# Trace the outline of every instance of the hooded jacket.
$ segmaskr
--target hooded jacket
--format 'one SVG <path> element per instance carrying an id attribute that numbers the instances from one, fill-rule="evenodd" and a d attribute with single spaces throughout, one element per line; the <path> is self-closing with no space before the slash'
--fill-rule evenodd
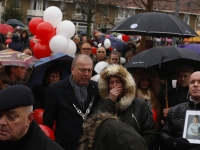
<path id="1" fill-rule="evenodd" d="M 80 147 L 79 146 L 79 150 L 148 150 L 147 146 L 144 140 L 135 130 L 135 129 L 124 123 L 119 121 L 117 117 L 112 115 L 113 114 L 105 113 L 99 113 L 101 114 L 94 115 L 85 122 L 83 128 L 83 135 L 80 141 L 82 143 Z"/>
<path id="2" fill-rule="evenodd" d="M 154 122 L 153 122 L 151 110 L 146 101 L 135 98 L 136 88 L 135 82 L 130 73 L 123 66 L 114 64 L 115 65 L 111 65 L 106 68 L 101 72 L 100 79 L 98 84 L 100 96 L 102 97 L 102 100 L 96 108 L 94 113 L 108 112 L 118 116 L 121 119 L 119 120 L 128 124 L 134 128 L 144 139 L 149 149 L 155 146 L 157 139 L 157 133 Z M 122 82 L 124 86 L 124 95 L 118 100 L 120 101 L 115 102 L 109 99 L 109 92 L 110 92 L 108 84 L 109 78 L 112 76 L 119 78 Z"/>
<path id="3" fill-rule="evenodd" d="M 9 48 L 14 49 L 12 50 L 22 52 L 24 47 L 23 46 L 20 41 L 20 39 L 18 35 L 16 34 L 15 33 L 12 37 L 12 41 L 9 45 Z"/>

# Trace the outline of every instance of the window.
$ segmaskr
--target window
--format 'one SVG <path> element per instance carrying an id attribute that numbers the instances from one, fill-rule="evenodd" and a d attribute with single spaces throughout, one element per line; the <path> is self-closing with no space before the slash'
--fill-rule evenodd
<path id="1" fill-rule="evenodd" d="M 126 8 L 119 8 L 118 11 L 118 18 L 126 18 L 131 16 L 135 14 L 135 10 L 134 9 Z"/>
<path id="2" fill-rule="evenodd" d="M 189 26 L 190 19 L 190 15 L 186 14 L 184 14 L 184 18 L 183 21 L 187 23 Z"/>
<path id="3" fill-rule="evenodd" d="M 104 18 L 108 18 L 109 14 L 109 10 L 108 7 L 104 7 L 103 9 L 102 7 L 103 16 Z"/>
<path id="4" fill-rule="evenodd" d="M 48 6 L 48 1 L 44 0 L 46 1 L 40 0 L 31 0 L 31 7 L 29 7 L 33 10 L 43 10 L 44 11 Z"/>
<path id="5" fill-rule="evenodd" d="M 200 26 L 200 16 L 198 16 L 198 26 Z"/>
<path id="6" fill-rule="evenodd" d="M 15 0 L 14 3 L 15 8 L 20 8 L 20 0 Z"/>

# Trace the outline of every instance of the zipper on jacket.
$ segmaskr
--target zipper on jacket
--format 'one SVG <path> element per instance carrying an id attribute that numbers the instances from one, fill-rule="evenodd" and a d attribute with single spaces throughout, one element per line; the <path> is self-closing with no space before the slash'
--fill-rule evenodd
<path id="1" fill-rule="evenodd" d="M 132 112 L 132 116 L 136 121 L 137 125 L 140 131 L 140 127 L 136 118 Z"/>

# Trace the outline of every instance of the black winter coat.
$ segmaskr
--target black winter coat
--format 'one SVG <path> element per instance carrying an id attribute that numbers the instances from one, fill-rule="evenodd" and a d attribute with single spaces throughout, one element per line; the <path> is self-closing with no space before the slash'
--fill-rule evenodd
<path id="1" fill-rule="evenodd" d="M 55 137 L 57 142 L 65 149 L 68 150 L 75 150 L 77 149 L 79 145 L 79 141 L 83 131 L 82 129 L 83 119 L 78 113 L 76 109 L 74 108 L 73 104 L 85 114 L 86 110 L 88 107 L 90 103 L 94 96 L 94 101 L 91 110 L 92 110 L 97 103 L 100 98 L 98 92 L 97 82 L 91 81 L 90 82 L 87 89 L 88 93 L 87 100 L 84 105 L 84 110 L 82 110 L 77 99 L 76 99 L 74 90 L 69 81 L 70 76 L 69 78 L 68 76 L 67 78 L 61 81 L 52 84 L 48 86 L 46 94 L 44 113 L 44 124 L 50 127 L 51 128 L 53 128 L 54 120 L 56 121 Z"/>
<path id="2" fill-rule="evenodd" d="M 0 149 L 3 150 L 65 150 L 55 142 L 53 141 L 48 137 L 43 132 L 35 121 L 33 121 L 30 126 L 28 131 L 22 138 L 17 141 L 0 141 Z"/>
<path id="3" fill-rule="evenodd" d="M 169 150 L 173 149 L 174 143 L 174 139 L 178 137 L 182 137 L 184 128 L 184 124 L 186 112 L 186 110 L 200 110 L 200 103 L 196 103 L 190 100 L 189 101 L 189 102 L 184 103 L 177 105 L 176 106 L 171 108 L 168 113 L 167 119 L 163 128 L 160 133 L 160 135 L 161 145 L 162 145 L 169 148 Z M 195 150 L 195 148 L 193 149 Z"/>
<path id="4" fill-rule="evenodd" d="M 146 101 L 135 98 L 132 102 L 130 106 L 125 110 L 121 112 L 120 111 L 116 112 L 115 111 L 115 102 L 111 100 L 107 99 L 102 101 L 96 108 L 94 113 L 107 112 L 116 114 L 120 119 L 120 121 L 124 122 L 128 124 L 134 128 L 144 139 L 149 149 L 150 149 L 155 146 L 155 145 L 157 141 L 157 133 L 154 122 L 153 122 L 151 110 Z"/>

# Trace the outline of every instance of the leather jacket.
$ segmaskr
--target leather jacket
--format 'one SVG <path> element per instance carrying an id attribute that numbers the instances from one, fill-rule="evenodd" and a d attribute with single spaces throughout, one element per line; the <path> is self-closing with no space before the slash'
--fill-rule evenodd
<path id="1" fill-rule="evenodd" d="M 161 130 L 160 135 L 160 139 L 161 145 L 170 149 L 172 149 L 174 146 L 174 139 L 178 137 L 182 137 L 184 128 L 184 124 L 185 120 L 186 110 L 200 110 L 200 103 L 196 103 L 193 101 L 189 100 L 188 102 L 184 103 L 182 103 L 171 108 L 168 113 L 167 119 L 164 126 Z"/>

